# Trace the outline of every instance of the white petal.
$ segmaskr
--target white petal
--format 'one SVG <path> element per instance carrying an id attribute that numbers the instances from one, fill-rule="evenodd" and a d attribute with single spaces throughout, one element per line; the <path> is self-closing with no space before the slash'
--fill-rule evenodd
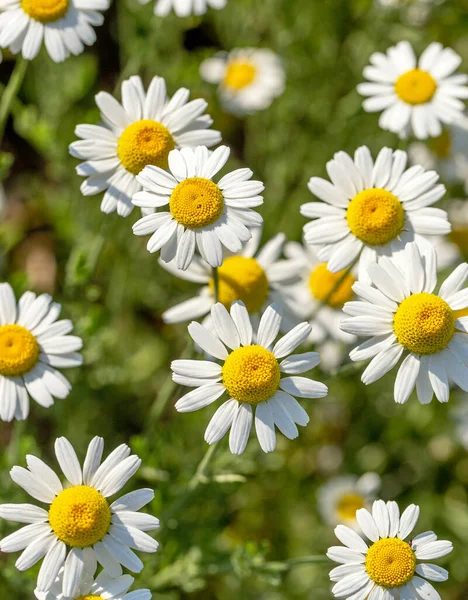
<path id="1" fill-rule="evenodd" d="M 72 445 L 66 438 L 62 437 L 56 440 L 55 445 L 55 450 L 56 456 L 63 473 L 71 484 L 77 486 L 82 484 L 82 473 L 79 461 Z"/>
<path id="2" fill-rule="evenodd" d="M 420 512 L 420 507 L 411 503 L 406 509 L 401 516 L 399 529 L 398 533 L 398 537 L 403 540 L 407 538 L 411 533 L 414 529 L 418 520 Z"/>

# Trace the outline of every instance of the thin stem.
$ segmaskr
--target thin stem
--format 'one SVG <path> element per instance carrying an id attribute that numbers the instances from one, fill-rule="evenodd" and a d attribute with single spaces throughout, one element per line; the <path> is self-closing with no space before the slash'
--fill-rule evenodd
<path id="1" fill-rule="evenodd" d="M 219 276 L 218 267 L 213 267 L 213 273 L 214 293 L 214 301 L 215 303 L 219 302 Z"/>
<path id="2" fill-rule="evenodd" d="M 0 144 L 3 138 L 7 120 L 10 113 L 11 107 L 18 93 L 24 79 L 28 63 L 28 61 L 21 56 L 17 60 L 14 68 L 0 102 Z"/>
<path id="3" fill-rule="evenodd" d="M 168 523 L 169 520 L 175 517 L 180 510 L 184 507 L 186 503 L 198 489 L 200 485 L 208 482 L 207 474 L 216 452 L 219 445 L 220 444 L 216 443 L 210 446 L 197 467 L 195 473 L 189 482 L 185 490 L 175 501 L 162 516 L 161 521 L 163 525 Z"/>

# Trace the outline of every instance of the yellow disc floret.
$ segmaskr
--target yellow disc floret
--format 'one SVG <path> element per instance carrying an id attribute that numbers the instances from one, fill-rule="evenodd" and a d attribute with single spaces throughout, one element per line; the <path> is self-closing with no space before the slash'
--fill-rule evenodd
<path id="1" fill-rule="evenodd" d="M 227 67 L 224 78 L 224 85 L 235 90 L 240 90 L 249 85 L 255 79 L 257 72 L 256 67 L 250 63 L 241 61 L 232 61 Z"/>
<path id="2" fill-rule="evenodd" d="M 0 326 L 0 375 L 12 377 L 23 375 L 32 369 L 39 359 L 39 346 L 35 337 L 29 330 L 19 325 L 13 324 L 9 325 Z"/>
<path id="3" fill-rule="evenodd" d="M 407 297 L 400 305 L 395 314 L 393 326 L 399 344 L 416 354 L 423 355 L 432 354 L 440 352 L 445 348 L 455 332 L 455 318 L 454 313 L 448 304 L 441 297 L 423 292 Z"/>
<path id="4" fill-rule="evenodd" d="M 309 278 L 309 288 L 311 293 L 314 298 L 320 301 L 324 301 L 337 284 L 337 282 L 344 276 L 345 270 L 335 273 L 331 273 L 328 269 L 326 263 L 321 263 L 311 271 Z M 327 300 L 327 304 L 334 308 L 342 308 L 345 303 L 353 298 L 353 294 L 352 287 L 355 281 L 354 277 L 350 273 L 344 277 L 340 285 L 331 295 Z"/>
<path id="5" fill-rule="evenodd" d="M 349 203 L 346 215 L 347 221 L 351 231 L 357 238 L 369 245 L 384 245 L 397 237 L 402 230 L 405 220 L 405 214 L 401 203 L 396 196 L 384 189 L 376 188 L 371 188 L 358 193 Z"/>
<path id="6" fill-rule="evenodd" d="M 175 147 L 175 142 L 169 131 L 165 126 L 158 122 L 150 120 L 142 120 L 133 123 L 126 128 L 120 136 L 117 150 L 120 161 L 123 167 L 132 174 L 137 175 L 142 171 L 145 166 L 150 165 L 156 166 L 166 170 L 168 166 L 168 155 Z"/>
<path id="7" fill-rule="evenodd" d="M 68 545 L 74 547 L 88 547 L 102 539 L 109 529 L 111 521 L 111 511 L 105 498 L 94 488 L 84 485 L 81 485 L 66 489 L 59 493 L 51 505 L 49 512 L 49 523 L 57 537 Z"/>
<path id="8" fill-rule="evenodd" d="M 102 596 L 94 595 L 90 594 L 92 595 L 86 595 L 76 598 L 76 600 L 101 600 L 102 598 Z"/>
<path id="9" fill-rule="evenodd" d="M 343 495 L 339 500 L 337 507 L 337 512 L 341 520 L 353 520 L 356 518 L 356 514 L 357 510 L 364 508 L 365 502 L 363 498 L 358 494 L 350 492 Z"/>
<path id="10" fill-rule="evenodd" d="M 195 229 L 201 228 L 216 222 L 223 212 L 224 206 L 224 201 L 222 193 L 220 189 L 215 183 L 208 179 L 197 177 L 193 177 L 185 180 L 178 184 L 171 194 L 169 207 L 172 215 L 177 221 L 185 227 Z"/>
<path id="11" fill-rule="evenodd" d="M 21 0 L 21 6 L 24 12 L 33 19 L 42 23 L 50 23 L 58 20 L 62 18 L 67 14 L 69 6 L 69 0 Z"/>
<path id="12" fill-rule="evenodd" d="M 231 398 L 254 405 L 269 399 L 277 391 L 280 378 L 280 370 L 279 365 L 273 353 L 258 345 L 251 345 L 238 348 L 231 353 L 226 360 L 222 370 L 223 382 Z"/>
<path id="13" fill-rule="evenodd" d="M 430 150 L 439 158 L 448 158 L 452 150 L 452 140 L 449 131 L 445 129 L 439 137 L 429 139 L 427 143 Z"/>
<path id="14" fill-rule="evenodd" d="M 269 284 L 264 270 L 255 259 L 241 256 L 233 256 L 225 259 L 218 271 L 219 281 L 219 294 L 218 299 L 225 307 L 229 309 L 234 301 L 241 300 L 246 306 L 249 313 L 254 313 L 259 311 L 264 304 L 268 296 Z M 214 288 L 214 284 L 212 278 L 209 283 L 210 290 L 213 294 Z"/>
<path id="15" fill-rule="evenodd" d="M 393 588 L 401 586 L 407 583 L 411 580 L 414 575 L 416 566 L 416 557 L 414 551 L 408 543 L 396 538 L 385 538 L 379 540 L 372 545 L 367 552 L 365 564 L 366 570 L 369 576 L 376 584 L 386 588 Z"/>
<path id="16" fill-rule="evenodd" d="M 434 95 L 437 89 L 437 84 L 433 77 L 426 71 L 416 68 L 405 73 L 398 77 L 395 83 L 395 91 L 397 95 L 402 101 L 412 105 L 416 105 L 423 104 L 430 101 Z"/>

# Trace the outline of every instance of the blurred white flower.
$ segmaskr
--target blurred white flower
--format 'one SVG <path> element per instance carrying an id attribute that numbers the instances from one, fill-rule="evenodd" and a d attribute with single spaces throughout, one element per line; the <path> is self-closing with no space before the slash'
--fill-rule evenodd
<path id="1" fill-rule="evenodd" d="M 91 46 L 97 40 L 93 27 L 102 25 L 104 18 L 100 11 L 106 11 L 110 5 L 110 0 L 56 0 L 52 2 L 48 0 L 4 0 L 0 5 L 0 47 L 9 49 L 14 54 L 22 52 L 24 58 L 30 60 L 35 59 L 44 41 L 47 52 L 54 62 L 62 62 L 71 55 L 77 55 L 83 52 L 85 45 Z"/>
<path id="2" fill-rule="evenodd" d="M 145 532 L 159 527 L 159 521 L 153 516 L 137 512 L 154 498 L 154 490 L 142 489 L 128 493 L 109 504 L 108 498 L 120 491 L 140 467 L 141 461 L 125 443 L 118 447 L 101 463 L 104 444 L 103 438 L 96 437 L 90 442 L 82 470 L 75 451 L 69 441 L 62 437 L 55 441 L 55 452 L 58 462 L 67 481 L 64 487 L 55 472 L 40 459 L 30 455 L 26 455 L 27 469 L 15 465 L 10 473 L 11 478 L 31 496 L 40 502 L 48 505 L 48 510 L 29 504 L 0 504 L 0 517 L 6 520 L 28 524 L 0 541 L 0 550 L 5 553 L 23 551 L 16 563 L 17 570 L 23 571 L 30 568 L 43 558 L 37 581 L 37 592 L 49 592 L 63 566 L 62 591 L 64 598 L 76 598 L 83 574 L 88 572 L 90 566 L 99 562 L 108 575 L 119 578 L 122 574 L 122 565 L 133 572 L 140 572 L 144 565 L 132 549 L 144 552 L 155 552 L 159 544 Z"/>
<path id="3" fill-rule="evenodd" d="M 404 359 L 398 370 L 394 388 L 394 398 L 397 403 L 405 403 L 415 388 L 419 401 L 423 404 L 430 403 L 434 393 L 440 402 L 448 402 L 450 392 L 449 383 L 453 382 L 463 390 L 468 391 L 468 290 L 464 287 L 468 277 L 468 264 L 464 263 L 458 266 L 442 284 L 438 294 L 433 292 L 437 284 L 436 257 L 433 249 L 421 256 L 416 244 L 408 244 L 404 252 L 394 258 L 382 257 L 378 264 L 369 265 L 368 271 L 373 286 L 361 281 L 352 286 L 361 301 L 346 303 L 343 310 L 350 317 L 342 320 L 342 328 L 349 333 L 370 338 L 349 353 L 351 358 L 355 362 L 372 359 L 362 375 L 362 381 L 366 384 L 374 383 L 397 365 L 404 354 Z"/>
<path id="4" fill-rule="evenodd" d="M 384 9 L 391 10 L 400 10 L 402 19 L 413 26 L 421 26 L 425 24 L 429 18 L 434 7 L 443 3 L 446 0 L 375 0 L 377 6 Z"/>
<path id="5" fill-rule="evenodd" d="M 219 84 L 219 93 L 222 104 L 226 111 L 239 116 L 256 112 L 268 108 L 274 99 L 283 93 L 285 85 L 285 74 L 281 59 L 269 49 L 245 48 L 233 50 L 229 53 L 221 52 L 203 62 L 200 67 L 201 76 L 209 83 Z"/>
<path id="6" fill-rule="evenodd" d="M 357 510 L 363 508 L 370 508 L 373 501 L 380 488 L 381 482 L 380 477 L 375 473 L 369 472 L 359 478 L 353 475 L 337 476 L 332 478 L 317 490 L 317 504 L 318 510 L 323 520 L 329 525 L 334 526 L 341 523 L 353 528 L 357 528 L 356 513 Z"/>
<path id="7" fill-rule="evenodd" d="M 170 99 L 167 95 L 165 79 L 154 76 L 146 94 L 140 77 L 134 76 L 122 83 L 122 105 L 109 93 L 101 92 L 96 95 L 96 103 L 101 111 L 102 125 L 77 125 L 75 132 L 80 139 L 69 146 L 72 156 L 84 161 L 76 168 L 78 175 L 87 178 L 81 185 L 82 195 L 89 196 L 105 192 L 101 205 L 102 213 L 116 212 L 123 217 L 129 216 L 134 207 L 131 201 L 133 195 L 143 188 L 136 177 L 148 164 L 167 169 L 169 152 L 175 148 L 194 147 L 199 145 L 212 146 L 221 142 L 220 132 L 210 129 L 213 120 L 205 112 L 208 103 L 202 99 L 189 100 L 190 91 L 181 87 Z"/>
<path id="8" fill-rule="evenodd" d="M 163 212 L 146 215 L 134 224 L 133 233 L 139 236 L 152 234 L 146 247 L 150 253 L 161 251 L 161 259 L 165 262 L 176 260 L 177 269 L 185 270 L 191 265 L 196 249 L 207 263 L 213 267 L 219 267 L 223 262 L 223 246 L 233 253 L 240 252 L 243 243 L 252 237 L 250 229 L 262 225 L 264 219 L 253 209 L 263 204 L 263 182 L 251 180 L 252 170 L 243 168 L 228 173 L 216 183 L 212 180 L 225 165 L 230 157 L 230 149 L 225 146 L 218 147 L 210 156 L 206 146 L 199 146 L 194 150 L 186 148 L 169 152 L 169 172 L 155 166 L 147 166 L 137 178 L 144 190 L 133 195 L 133 204 L 145 209 L 163 209 Z"/>
<path id="9" fill-rule="evenodd" d="M 252 237 L 237 255 L 227 254 L 218 270 L 219 284 L 219 300 L 228 310 L 234 301 L 241 300 L 251 315 L 259 312 L 273 302 L 281 302 L 282 295 L 278 293 L 281 288 L 298 280 L 298 272 L 294 262 L 280 259 L 286 236 L 280 232 L 259 249 L 262 232 L 262 227 L 252 228 Z M 203 321 L 203 325 L 211 329 L 210 309 L 214 303 L 214 289 L 212 268 L 200 257 L 194 256 L 191 265 L 184 271 L 177 268 L 175 261 L 168 263 L 160 260 L 160 265 L 169 272 L 182 279 L 203 285 L 196 296 L 165 311 L 161 317 L 167 323 L 174 323 L 202 317 L 208 314 L 207 318 Z"/>
<path id="10" fill-rule="evenodd" d="M 339 366 L 347 355 L 346 345 L 355 341 L 356 337 L 341 331 L 340 323 L 343 316 L 342 309 L 345 303 L 353 298 L 352 286 L 355 281 L 354 275 L 350 273 L 345 276 L 344 270 L 332 274 L 327 268 L 327 264 L 319 260 L 311 246 L 300 244 L 296 242 L 288 242 L 285 247 L 285 255 L 300 277 L 300 281 L 297 285 L 283 286 L 278 290 L 278 300 L 285 308 L 285 316 L 291 326 L 305 320 L 311 322 L 312 330 L 308 340 L 311 344 L 316 344 L 321 356 L 321 367 L 326 370 L 330 370 Z M 345 277 L 338 289 L 331 296 L 325 304 L 321 305 L 343 275 Z"/>
<path id="11" fill-rule="evenodd" d="M 420 165 L 426 169 L 434 169 L 439 173 L 443 181 L 450 184 L 463 183 L 465 187 L 465 190 L 468 194 L 468 120 L 464 119 L 455 124 L 447 126 L 439 137 L 430 140 L 426 142 L 414 142 L 409 145 L 408 152 L 409 157 L 412 164 Z"/>
<path id="12" fill-rule="evenodd" d="M 222 9 L 227 5 L 227 0 L 155 0 L 154 12 L 157 16 L 164 17 L 168 15 L 173 10 L 178 17 L 187 17 L 191 15 L 201 15 L 207 12 L 208 8 L 212 8 L 218 10 Z M 140 4 L 147 4 L 152 0 L 140 0 Z"/>
<path id="13" fill-rule="evenodd" d="M 172 362 L 173 378 L 175 382 L 195 389 L 178 400 L 175 408 L 180 412 L 192 412 L 211 404 L 227 392 L 229 398 L 214 414 L 205 433 L 205 440 L 210 444 L 217 442 L 230 430 L 229 444 L 232 454 L 241 454 L 245 448 L 254 422 L 260 445 L 264 452 L 272 452 L 276 446 L 275 425 L 288 439 L 295 439 L 298 435 L 297 425 L 305 426 L 309 420 L 308 415 L 294 397 L 309 398 L 323 398 L 328 391 L 326 386 L 309 378 L 296 376 L 317 366 L 320 360 L 319 353 L 311 352 L 289 356 L 309 337 L 311 326 L 306 323 L 300 324 L 274 343 L 279 333 L 281 324 L 281 311 L 274 304 L 268 307 L 261 318 L 255 342 L 252 324 L 244 304 L 237 301 L 232 304 L 230 312 L 219 302 L 211 308 L 214 334 L 197 322 L 192 322 L 188 328 L 191 337 L 206 353 L 221 361 L 222 365 L 212 361 L 190 360 L 176 360 Z M 282 373 L 290 376 L 281 377 Z"/>
<path id="14" fill-rule="evenodd" d="M 54 398 L 66 398 L 71 390 L 71 383 L 56 369 L 80 366 L 83 359 L 78 352 L 82 346 L 82 340 L 75 336 L 69 335 L 73 328 L 72 322 L 68 319 L 58 321 L 61 309 L 60 305 L 52 301 L 52 297 L 47 294 L 37 295 L 32 292 L 23 293 L 17 304 L 11 285 L 4 283 L 0 285 L 0 419 L 6 421 L 26 419 L 29 413 L 29 395 L 39 404 L 45 408 L 54 405 Z"/>
<path id="15" fill-rule="evenodd" d="M 361 95 L 369 97 L 363 102 L 364 109 L 369 112 L 382 112 L 379 121 L 379 127 L 394 132 L 404 139 L 412 134 L 417 138 L 437 137 L 442 134 L 442 124 L 451 124 L 462 118 L 465 106 L 462 100 L 468 98 L 468 75 L 462 74 L 452 75 L 461 63 L 461 58 L 452 48 L 445 48 L 438 42 L 431 43 L 422 54 L 418 62 L 410 42 L 404 41 L 388 49 L 386 54 L 378 52 L 371 55 L 370 59 L 371 65 L 366 67 L 363 73 L 368 82 L 359 84 L 357 90 Z"/>
<path id="16" fill-rule="evenodd" d="M 420 165 L 406 169 L 407 155 L 404 151 L 382 148 L 374 162 L 368 148 L 363 146 L 355 151 L 354 160 L 346 152 L 338 152 L 326 166 L 331 182 L 318 177 L 311 178 L 307 187 L 323 202 L 310 202 L 301 206 L 301 214 L 313 221 L 304 225 L 304 240 L 313 247 L 319 259 L 327 264 L 329 271 L 335 273 L 351 265 L 355 259 L 359 259 L 359 280 L 367 280 L 367 266 L 382 256 L 387 256 L 402 250 L 408 242 L 414 241 L 423 249 L 432 245 L 425 237 L 449 234 L 450 228 L 446 212 L 432 207 L 445 193 L 445 187 L 437 182 L 440 176 L 434 171 L 425 171 Z"/>
<path id="17" fill-rule="evenodd" d="M 341 564 L 330 572 L 330 578 L 335 584 L 332 590 L 335 597 L 356 600 L 439 600 L 440 596 L 428 580 L 439 582 L 448 580 L 448 572 L 439 566 L 424 562 L 445 556 L 453 550 L 452 542 L 444 540 L 438 540 L 436 535 L 431 531 L 420 534 L 405 542 L 416 526 L 420 512 L 419 506 L 411 505 L 401 514 L 396 502 L 386 502 L 379 500 L 374 502 L 371 512 L 364 508 L 357 511 L 356 517 L 365 537 L 371 542 L 369 546 L 365 540 L 353 530 L 343 525 L 338 525 L 335 529 L 335 535 L 344 546 L 331 547 L 326 554 L 330 559 Z"/>

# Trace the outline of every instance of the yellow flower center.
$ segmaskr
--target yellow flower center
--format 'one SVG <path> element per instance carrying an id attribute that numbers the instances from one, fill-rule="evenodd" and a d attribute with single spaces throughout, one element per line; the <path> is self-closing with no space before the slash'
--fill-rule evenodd
<path id="1" fill-rule="evenodd" d="M 255 79 L 257 72 L 256 67 L 251 64 L 251 63 L 239 61 L 232 61 L 228 66 L 224 78 L 224 85 L 235 90 L 239 90 L 249 85 Z"/>
<path id="2" fill-rule="evenodd" d="M 423 292 L 407 297 L 400 305 L 395 314 L 393 326 L 399 344 L 416 354 L 424 355 L 437 353 L 443 350 L 451 339 L 455 330 L 455 318 L 454 313 L 448 304 L 441 297 Z"/>
<path id="3" fill-rule="evenodd" d="M 88 547 L 101 540 L 108 531 L 111 523 L 111 511 L 105 498 L 94 488 L 85 485 L 81 485 L 66 489 L 59 493 L 51 505 L 49 511 L 49 523 L 57 537 L 68 545 L 74 547 Z"/>
<path id="4" fill-rule="evenodd" d="M 246 306 L 249 313 L 254 313 L 259 311 L 264 304 L 268 296 L 269 284 L 264 270 L 254 258 L 249 258 L 241 256 L 233 256 L 225 259 L 218 271 L 219 279 L 219 300 L 228 310 L 234 301 L 241 300 Z M 211 278 L 209 285 L 211 292 L 214 293 L 214 283 Z"/>
<path id="5" fill-rule="evenodd" d="M 222 193 L 218 186 L 209 179 L 194 177 L 185 180 L 178 184 L 171 194 L 169 207 L 173 218 L 185 227 L 195 229 L 204 227 L 216 222 L 223 212 L 224 206 L 224 201 Z"/>
<path id="6" fill-rule="evenodd" d="M 464 227 L 465 228 L 457 228 L 457 226 L 454 222 L 452 231 L 448 234 L 448 238 L 457 246 L 462 254 L 466 257 L 468 257 L 468 228 Z"/>
<path id="7" fill-rule="evenodd" d="M 309 288 L 313 297 L 320 301 L 324 301 L 344 274 L 345 270 L 335 273 L 331 273 L 328 269 L 326 263 L 321 263 L 312 270 L 309 277 Z M 349 273 L 327 300 L 327 304 L 334 308 L 342 308 L 345 303 L 353 298 L 353 294 L 352 287 L 355 281 L 354 277 Z"/>
<path id="8" fill-rule="evenodd" d="M 69 0 L 21 0 L 21 6 L 24 12 L 33 19 L 42 23 L 50 23 L 59 20 L 65 16 L 69 7 Z"/>
<path id="9" fill-rule="evenodd" d="M 84 595 L 77 598 L 75 599 L 78 600 L 93 600 L 102 599 L 102 596 L 94 595 Z"/>
<path id="10" fill-rule="evenodd" d="M 431 100 L 435 93 L 437 88 L 436 80 L 426 71 L 416 68 L 405 73 L 398 77 L 395 83 L 395 92 L 402 101 L 412 105 L 423 104 Z"/>
<path id="11" fill-rule="evenodd" d="M 355 493 L 345 493 L 339 500 L 337 508 L 337 512 L 341 520 L 353 520 L 356 518 L 356 514 L 357 510 L 364 508 L 365 502 L 363 498 L 359 495 Z"/>
<path id="12" fill-rule="evenodd" d="M 231 398 L 254 405 L 269 399 L 277 390 L 280 379 L 280 369 L 277 361 L 273 353 L 258 345 L 251 345 L 238 348 L 231 353 L 226 360 L 222 370 L 223 382 Z"/>
<path id="13" fill-rule="evenodd" d="M 449 130 L 443 130 L 442 134 L 436 138 L 432 138 L 427 142 L 430 149 L 438 158 L 448 158 L 450 155 L 452 147 L 452 140 L 448 131 Z"/>
<path id="14" fill-rule="evenodd" d="M 370 188 L 359 193 L 350 201 L 346 215 L 347 221 L 351 231 L 357 238 L 369 245 L 383 245 L 388 243 L 399 235 L 404 225 L 405 215 L 402 205 L 398 198 L 386 190 L 378 188 Z"/>
<path id="15" fill-rule="evenodd" d="M 19 325 L 8 325 L 0 326 L 0 375 L 12 377 L 20 376 L 31 370 L 37 362 L 39 358 L 39 346 L 35 337 L 29 330 Z"/>
<path id="16" fill-rule="evenodd" d="M 386 588 L 393 588 L 401 586 L 411 580 L 414 575 L 416 566 L 416 557 L 414 551 L 408 543 L 396 538 L 385 538 L 379 540 L 372 545 L 367 552 L 365 564 L 366 570 L 369 576 L 376 584 Z"/>
<path id="17" fill-rule="evenodd" d="M 150 120 L 142 120 L 133 123 L 126 128 L 120 136 L 117 150 L 120 161 L 124 168 L 132 174 L 138 175 L 146 165 L 153 165 L 166 170 L 168 166 L 168 155 L 175 147 L 175 142 L 171 134 L 167 128 L 158 122 Z"/>

